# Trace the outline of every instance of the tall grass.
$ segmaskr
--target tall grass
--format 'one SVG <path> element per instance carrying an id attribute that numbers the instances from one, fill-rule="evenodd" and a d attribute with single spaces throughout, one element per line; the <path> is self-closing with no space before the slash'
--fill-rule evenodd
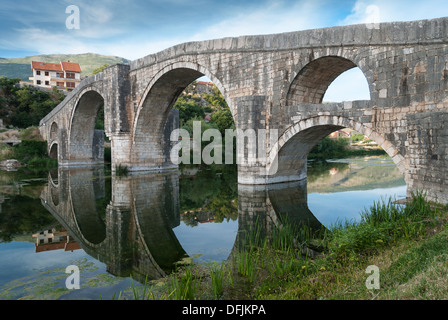
<path id="1" fill-rule="evenodd" d="M 435 215 L 437 211 L 432 209 L 430 204 L 426 198 L 426 194 L 419 192 L 410 197 L 405 204 L 399 204 L 391 198 L 384 199 L 374 202 L 372 206 L 361 213 L 361 220 L 359 223 L 349 222 L 340 223 L 332 227 L 332 239 L 329 248 L 336 252 L 372 253 L 394 241 L 407 240 L 422 235 L 425 227 L 425 223 Z"/>
<path id="2" fill-rule="evenodd" d="M 224 289 L 225 280 L 226 272 L 225 263 L 223 263 L 223 262 L 219 264 L 215 262 L 211 264 L 210 263 L 209 268 L 210 278 L 213 296 L 216 299 L 220 299 L 223 293 Z"/>
<path id="3" fill-rule="evenodd" d="M 171 290 L 172 290 L 171 298 L 175 300 L 192 300 L 197 298 L 198 294 L 199 278 L 192 264 L 185 267 L 184 274 L 180 274 L 176 273 L 170 275 Z"/>

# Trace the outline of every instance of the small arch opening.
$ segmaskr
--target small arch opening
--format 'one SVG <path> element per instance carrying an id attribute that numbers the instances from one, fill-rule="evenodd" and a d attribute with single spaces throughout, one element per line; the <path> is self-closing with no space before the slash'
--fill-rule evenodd
<path id="1" fill-rule="evenodd" d="M 98 120 L 99 116 L 104 117 L 100 112 L 104 106 L 104 99 L 99 93 L 93 90 L 91 90 L 84 93 L 80 98 L 73 114 L 70 132 L 70 141 L 69 145 L 70 159 L 91 162 L 104 162 L 104 130 L 96 129 L 96 125 L 98 125 Z"/>
<path id="2" fill-rule="evenodd" d="M 50 140 L 53 140 L 57 138 L 58 134 L 58 126 L 56 122 L 53 122 L 50 129 Z"/>
<path id="3" fill-rule="evenodd" d="M 51 146 L 49 153 L 49 157 L 52 159 L 58 159 L 58 145 L 57 143 L 53 143 Z"/>
<path id="4" fill-rule="evenodd" d="M 370 93 L 368 83 L 366 77 L 353 61 L 337 56 L 327 56 L 313 60 L 303 67 L 292 82 L 288 91 L 286 101 L 287 105 L 296 105 L 309 103 L 312 104 L 319 104 L 324 102 L 335 102 L 357 100 L 370 100 Z M 341 91 L 341 87 L 349 88 Z M 367 99 L 366 88 L 369 93 Z M 346 95 L 340 95 L 342 91 Z M 346 94 L 351 92 L 353 94 Z"/>

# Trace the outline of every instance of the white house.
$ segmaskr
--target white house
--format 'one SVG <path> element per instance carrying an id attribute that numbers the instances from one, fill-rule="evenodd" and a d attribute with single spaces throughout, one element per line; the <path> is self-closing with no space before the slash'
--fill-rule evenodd
<path id="1" fill-rule="evenodd" d="M 33 76 L 28 79 L 33 82 L 34 85 L 47 88 L 57 87 L 61 89 L 66 89 L 69 91 L 73 90 L 74 88 L 78 86 L 81 80 L 81 69 L 79 64 L 68 61 L 66 62 L 60 62 L 60 64 L 32 61 L 31 66 L 33 72 Z"/>

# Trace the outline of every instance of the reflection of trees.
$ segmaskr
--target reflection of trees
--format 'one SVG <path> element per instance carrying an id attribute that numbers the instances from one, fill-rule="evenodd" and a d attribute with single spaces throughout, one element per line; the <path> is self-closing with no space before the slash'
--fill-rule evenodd
<path id="1" fill-rule="evenodd" d="M 198 172 L 195 176 L 190 178 L 184 175 L 180 181 L 180 191 L 182 219 L 186 225 L 194 226 L 202 221 L 208 221 L 221 222 L 225 220 L 236 220 L 238 215 L 237 197 L 238 197 L 236 178 L 237 173 L 236 166 L 217 166 Z"/>
<path id="2" fill-rule="evenodd" d="M 309 162 L 307 169 L 307 179 L 308 183 L 311 183 L 315 181 L 319 178 L 323 176 L 327 176 L 330 174 L 330 170 L 335 169 L 339 172 L 342 172 L 346 170 L 349 170 L 349 164 L 347 163 L 335 162 L 331 162 L 331 163 L 324 160 L 322 161 L 317 161 Z"/>
<path id="3" fill-rule="evenodd" d="M 26 196 L 18 195 L 12 197 L 3 203 L 1 205 L 2 211 L 0 214 L 0 242 L 9 242 L 13 240 L 14 236 L 25 234 L 30 235 L 38 230 L 45 228 L 51 225 L 58 225 L 56 219 L 48 213 L 48 212 L 41 204 L 40 199 L 34 199 Z"/>

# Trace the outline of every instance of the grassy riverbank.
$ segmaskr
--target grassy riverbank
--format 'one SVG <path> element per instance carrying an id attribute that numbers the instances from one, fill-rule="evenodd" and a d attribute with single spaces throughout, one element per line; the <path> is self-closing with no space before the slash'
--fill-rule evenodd
<path id="1" fill-rule="evenodd" d="M 374 143 L 372 144 L 364 144 L 360 143 L 354 144 L 349 143 L 350 140 L 346 138 L 341 138 L 335 139 L 328 137 L 326 137 L 319 142 L 310 152 L 308 155 L 308 159 L 318 160 L 335 159 L 364 156 L 386 155 L 386 152 L 380 147 Z"/>
<path id="2" fill-rule="evenodd" d="M 57 159 L 52 159 L 48 156 L 47 147 L 47 142 L 42 139 L 37 127 L 30 127 L 26 129 L 18 129 L 4 130 L 0 134 L 0 141 L 12 141 L 16 145 L 12 146 L 7 143 L 0 143 L 0 161 L 11 159 L 17 160 L 21 165 L 29 168 L 50 169 L 57 167 Z"/>
<path id="3" fill-rule="evenodd" d="M 262 239 L 260 230 L 254 230 L 246 235 L 246 246 L 222 264 L 198 265 L 189 263 L 179 266 L 179 270 L 165 279 L 133 287 L 134 298 L 139 299 L 302 299 L 447 299 L 448 233 L 448 216 L 447 207 L 429 203 L 421 193 L 412 198 L 404 207 L 389 200 L 377 202 L 368 210 L 362 213 L 362 220 L 358 223 L 342 223 L 321 232 L 310 232 L 302 228 L 299 233 L 291 226 L 286 225 L 276 231 L 273 237 Z M 380 289 L 367 289 L 366 281 L 370 274 L 366 273 L 367 267 L 373 265 L 378 267 Z"/>

